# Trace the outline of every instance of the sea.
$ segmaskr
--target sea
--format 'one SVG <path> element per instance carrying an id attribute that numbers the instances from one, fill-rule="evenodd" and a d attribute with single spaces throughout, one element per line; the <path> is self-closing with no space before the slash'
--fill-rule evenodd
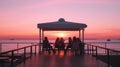
<path id="1" fill-rule="evenodd" d="M 15 49 L 23 47 L 30 45 L 39 43 L 39 40 L 0 40 L 0 52 L 3 52 Z M 120 40 L 113 40 L 107 41 L 109 40 L 104 40 L 100 39 L 102 40 L 94 39 L 95 40 L 91 39 L 90 40 L 86 40 L 83 42 L 88 43 L 90 43 L 91 44 L 100 46 L 112 49 L 117 50 L 119 50 L 120 52 Z M 53 43 L 56 41 L 54 40 L 48 40 L 52 43 Z M 69 40 L 65 40 L 66 44 L 68 41 Z M 38 51 L 38 46 L 37 48 L 37 53 Z M 23 42 L 24 42 L 24 43 L 23 44 Z M 29 49 L 28 50 L 29 52 Z M 101 51 L 102 53 L 102 50 Z"/>

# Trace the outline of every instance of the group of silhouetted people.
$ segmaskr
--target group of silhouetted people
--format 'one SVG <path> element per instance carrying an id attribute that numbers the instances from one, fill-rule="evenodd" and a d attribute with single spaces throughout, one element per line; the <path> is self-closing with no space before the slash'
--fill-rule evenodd
<path id="1" fill-rule="evenodd" d="M 64 41 L 66 41 L 62 38 L 57 38 L 55 41 L 55 48 L 59 49 L 58 50 L 59 53 L 62 49 L 63 50 L 65 51 L 65 45 Z"/>
<path id="2" fill-rule="evenodd" d="M 44 48 L 43 52 L 44 50 L 48 51 L 49 55 L 50 54 L 52 49 L 53 53 L 56 53 L 56 48 L 59 54 L 60 51 L 64 51 L 64 53 L 65 55 L 70 47 L 71 51 L 76 55 L 85 53 L 84 52 L 84 45 L 79 38 L 77 38 L 74 36 L 73 38 L 69 37 L 68 39 L 68 43 L 66 46 L 64 42 L 65 40 L 64 41 L 63 37 L 59 38 L 56 38 L 54 46 L 54 49 L 53 46 L 51 46 L 47 37 L 44 38 L 43 43 L 43 50 Z"/>

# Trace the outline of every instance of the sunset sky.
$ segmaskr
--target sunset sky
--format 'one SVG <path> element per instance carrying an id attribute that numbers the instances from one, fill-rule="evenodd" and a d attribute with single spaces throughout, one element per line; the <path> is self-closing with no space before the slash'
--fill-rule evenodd
<path id="1" fill-rule="evenodd" d="M 80 23 L 84 23 L 88 25 L 88 26 L 85 30 L 85 38 L 88 39 L 90 38 L 105 39 L 109 38 L 114 39 L 120 39 L 120 0 L 0 0 L 0 39 L 7 39 L 11 38 L 20 39 L 27 39 L 38 38 L 38 30 L 37 25 L 38 23 L 42 23 L 56 21 L 60 18 L 64 18 L 67 21 L 71 21 Z M 52 32 L 44 32 L 50 34 L 45 34 L 45 36 L 54 37 L 56 37 L 57 34 L 60 34 L 61 33 L 56 31 Z M 66 35 L 65 36 L 77 35 L 79 33 L 71 31 L 73 32 L 68 31 L 70 32 L 62 32 Z"/>

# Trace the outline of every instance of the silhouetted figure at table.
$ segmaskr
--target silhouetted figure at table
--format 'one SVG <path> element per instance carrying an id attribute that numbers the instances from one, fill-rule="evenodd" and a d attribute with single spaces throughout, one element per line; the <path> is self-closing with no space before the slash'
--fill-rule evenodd
<path id="1" fill-rule="evenodd" d="M 58 36 L 55 41 L 55 48 L 57 48 L 58 50 L 59 46 L 60 38 L 59 40 Z"/>
<path id="2" fill-rule="evenodd" d="M 65 53 L 66 55 L 66 51 L 67 52 L 69 48 L 72 48 L 72 38 L 70 36 L 68 39 L 68 44 L 66 48 Z"/>
<path id="3" fill-rule="evenodd" d="M 64 41 L 65 41 L 62 36 L 60 39 L 58 51 L 63 50 L 65 51 L 65 46 Z"/>
<path id="4" fill-rule="evenodd" d="M 82 42 L 81 43 L 81 54 L 84 54 L 84 44 L 86 43 Z"/>
<path id="5" fill-rule="evenodd" d="M 46 52 L 47 50 L 50 55 L 52 49 L 53 53 L 55 53 L 55 51 L 50 44 L 47 37 L 45 37 L 43 41 L 43 53 L 45 49 L 46 50 Z"/>
<path id="6" fill-rule="evenodd" d="M 74 35 L 72 45 L 72 50 L 75 55 L 77 55 L 79 50 L 79 43 L 76 37 Z"/>
<path id="7" fill-rule="evenodd" d="M 66 41 L 62 38 L 64 37 L 61 37 L 60 42 L 60 49 L 64 50 L 65 49 L 65 45 L 64 41 Z"/>
<path id="8" fill-rule="evenodd" d="M 78 46 L 79 44 L 79 49 L 78 50 L 79 54 L 83 54 L 83 48 L 84 50 L 83 45 L 80 39 L 81 38 L 77 38 Z"/>
<path id="9" fill-rule="evenodd" d="M 62 50 L 66 51 L 65 50 L 65 46 L 64 41 L 66 41 L 62 38 L 57 38 L 55 42 L 55 48 L 59 49 L 58 50 L 58 53 Z"/>

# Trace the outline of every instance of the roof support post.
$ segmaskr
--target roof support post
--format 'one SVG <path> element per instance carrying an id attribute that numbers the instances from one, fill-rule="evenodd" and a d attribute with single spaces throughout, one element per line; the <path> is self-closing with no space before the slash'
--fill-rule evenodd
<path id="1" fill-rule="evenodd" d="M 81 39 L 81 29 L 79 29 L 79 39 Z"/>
<path id="2" fill-rule="evenodd" d="M 42 42 L 43 44 L 44 36 L 44 30 L 42 30 Z"/>
<path id="3" fill-rule="evenodd" d="M 2 43 L 0 43 L 0 52 L 2 52 Z"/>
<path id="4" fill-rule="evenodd" d="M 82 29 L 82 41 L 84 44 L 84 29 Z"/>
<path id="5" fill-rule="evenodd" d="M 43 29 L 39 28 L 39 52 L 40 54 L 42 50 L 41 39 L 41 30 Z"/>

